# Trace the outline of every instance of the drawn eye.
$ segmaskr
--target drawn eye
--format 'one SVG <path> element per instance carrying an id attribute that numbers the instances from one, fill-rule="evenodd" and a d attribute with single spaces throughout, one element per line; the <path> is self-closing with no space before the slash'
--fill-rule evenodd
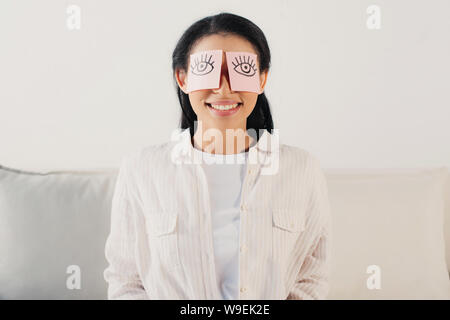
<path id="1" fill-rule="evenodd" d="M 198 75 L 205 75 L 211 72 L 214 68 L 213 63 L 214 65 L 214 61 L 211 62 L 212 56 L 211 54 L 208 59 L 207 54 L 203 55 L 202 53 L 201 58 L 199 62 L 198 57 L 194 60 L 194 65 L 191 65 L 191 70 L 193 74 Z"/>
<path id="2" fill-rule="evenodd" d="M 246 62 L 246 57 L 238 56 L 239 57 L 235 57 L 236 64 L 233 60 L 234 69 L 237 73 L 250 77 L 254 75 L 256 73 L 256 69 L 255 64 L 253 60 L 250 56 L 247 56 L 247 60 Z"/>

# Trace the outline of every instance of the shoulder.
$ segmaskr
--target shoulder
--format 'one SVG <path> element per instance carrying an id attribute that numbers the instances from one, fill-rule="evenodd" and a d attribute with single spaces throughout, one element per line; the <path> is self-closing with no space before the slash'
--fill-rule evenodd
<path id="1" fill-rule="evenodd" d="M 321 162 L 317 156 L 311 152 L 299 147 L 283 145 L 280 150 L 285 149 L 285 155 L 295 160 L 301 168 L 302 169 L 297 171 L 300 173 L 303 180 L 313 199 L 320 202 L 327 202 L 328 196 L 327 178 Z"/>
<path id="2" fill-rule="evenodd" d="M 163 171 L 164 163 L 168 163 L 167 160 L 162 159 L 167 156 L 171 141 L 161 143 L 141 146 L 129 151 L 122 156 L 118 173 L 122 181 L 126 181 L 129 190 L 137 191 L 145 185 L 145 182 L 154 177 L 155 173 Z"/>
<path id="3" fill-rule="evenodd" d="M 291 145 L 285 144 L 280 144 L 280 161 L 288 162 L 292 163 L 301 169 L 305 171 L 317 173 L 317 171 L 321 171 L 322 166 L 320 161 L 316 155 L 309 151 L 303 148 Z"/>
<path id="4" fill-rule="evenodd" d="M 310 191 L 320 189 L 326 188 L 327 182 L 325 172 L 322 167 L 322 163 L 316 155 L 309 151 L 303 148 L 295 146 L 283 144 L 280 144 L 280 152 L 279 167 L 283 177 L 288 177 L 297 181 L 297 183 L 301 183 L 303 187 Z"/>
<path id="5" fill-rule="evenodd" d="M 162 158 L 166 156 L 170 151 L 173 142 L 169 141 L 160 143 L 142 146 L 132 150 L 125 154 L 122 159 L 122 163 L 123 163 L 130 167 L 138 167 L 141 165 L 150 163 L 154 162 L 158 158 Z"/>

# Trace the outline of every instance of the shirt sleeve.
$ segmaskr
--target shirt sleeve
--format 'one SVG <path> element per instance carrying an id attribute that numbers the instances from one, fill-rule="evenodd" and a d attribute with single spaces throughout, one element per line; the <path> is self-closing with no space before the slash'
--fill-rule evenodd
<path id="1" fill-rule="evenodd" d="M 330 247 L 331 243 L 331 213 L 326 178 L 317 159 L 312 156 L 312 166 L 311 170 L 312 176 L 312 191 L 309 205 L 310 213 L 318 222 L 318 227 L 313 229 L 318 230 L 312 235 L 313 239 L 311 247 L 310 247 L 303 263 L 296 278 L 296 282 L 288 294 L 287 300 L 300 300 L 325 299 L 329 292 L 330 257 L 331 253 Z"/>
<path id="2" fill-rule="evenodd" d="M 107 239 L 105 247 L 105 256 L 109 265 L 104 271 L 104 278 L 108 284 L 107 299 L 134 299 L 136 300 L 149 299 L 138 273 L 135 258 L 135 253 L 136 229 L 135 218 L 130 201 L 128 189 L 128 168 L 127 157 L 123 157 L 116 182 L 112 201 L 110 234 Z"/>

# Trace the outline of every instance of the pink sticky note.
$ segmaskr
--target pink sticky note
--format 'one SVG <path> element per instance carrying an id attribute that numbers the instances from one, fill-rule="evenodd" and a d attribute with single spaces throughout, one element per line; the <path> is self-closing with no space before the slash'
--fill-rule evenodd
<path id="1" fill-rule="evenodd" d="M 229 76 L 230 80 L 231 90 L 236 91 L 248 91 L 257 93 L 261 93 L 260 84 L 259 65 L 258 67 L 257 55 L 252 53 L 246 52 L 226 52 L 226 58 L 228 69 Z"/>
<path id="2" fill-rule="evenodd" d="M 204 89 L 212 89 L 219 88 L 220 80 L 220 75 L 222 63 L 222 50 L 211 50 L 200 52 L 190 55 L 190 61 L 187 79 L 187 92 Z"/>

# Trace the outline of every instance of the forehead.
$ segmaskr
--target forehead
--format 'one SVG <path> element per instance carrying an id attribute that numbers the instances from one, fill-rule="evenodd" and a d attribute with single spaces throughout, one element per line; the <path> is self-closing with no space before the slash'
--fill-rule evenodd
<path id="1" fill-rule="evenodd" d="M 248 52 L 252 53 L 257 54 L 256 50 L 255 50 L 250 42 L 244 38 L 236 35 L 228 34 L 224 35 L 218 34 L 214 34 L 202 38 L 195 44 L 191 50 L 190 54 L 194 54 L 202 51 L 213 50 L 222 50 L 226 52 L 236 51 L 243 52 Z"/>

